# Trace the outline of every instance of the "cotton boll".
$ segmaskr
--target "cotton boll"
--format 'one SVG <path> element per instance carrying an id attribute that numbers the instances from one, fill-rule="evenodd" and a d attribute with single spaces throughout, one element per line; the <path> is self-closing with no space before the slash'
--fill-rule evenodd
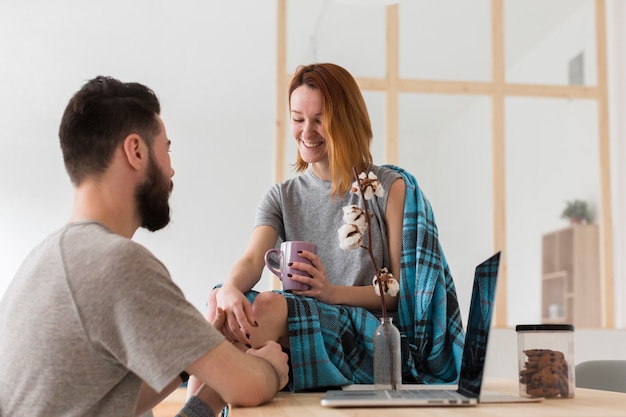
<path id="1" fill-rule="evenodd" d="M 372 284 L 373 285 L 376 295 L 380 296 L 380 289 L 378 283 L 378 278 L 376 275 L 373 277 Z"/>
<path id="2" fill-rule="evenodd" d="M 340 248 L 343 250 L 350 250 L 359 248 L 361 246 L 362 238 L 362 234 L 357 224 L 345 224 L 338 229 L 338 235 L 340 243 Z"/>
<path id="3" fill-rule="evenodd" d="M 374 194 L 378 197 L 383 197 L 385 192 L 385 191 L 381 184 L 379 182 L 374 192 Z"/>
<path id="4" fill-rule="evenodd" d="M 355 181 L 352 184 L 351 188 L 351 192 L 358 195 L 360 193 L 359 182 Z"/>
<path id="5" fill-rule="evenodd" d="M 368 186 L 364 191 L 364 196 L 365 200 L 371 200 L 374 195 L 374 192 L 371 186 Z"/>
<path id="6" fill-rule="evenodd" d="M 384 294 L 394 297 L 398 294 L 399 290 L 399 283 L 393 276 L 393 274 L 389 273 L 387 268 L 381 268 L 379 272 L 380 276 L 375 275 L 372 281 L 376 294 L 380 296 L 380 290 L 378 284 L 378 280 L 380 279 Z"/>
<path id="7" fill-rule="evenodd" d="M 345 223 L 350 224 L 354 224 L 358 226 L 360 231 L 363 232 L 366 228 L 366 219 L 365 214 L 361 208 L 355 205 L 348 206 L 344 206 L 343 209 L 344 214 L 343 219 Z"/>
<path id="8" fill-rule="evenodd" d="M 390 296 L 394 297 L 398 294 L 400 287 L 399 288 L 399 283 L 396 279 L 392 278 L 390 278 L 387 283 L 388 284 L 388 288 L 386 292 Z"/>

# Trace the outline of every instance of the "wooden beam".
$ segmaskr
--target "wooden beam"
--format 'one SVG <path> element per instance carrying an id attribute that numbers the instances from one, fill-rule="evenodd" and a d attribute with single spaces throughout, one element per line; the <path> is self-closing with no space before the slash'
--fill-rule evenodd
<path id="1" fill-rule="evenodd" d="M 476 82 L 433 80 L 422 80 L 397 78 L 397 92 L 469 95 L 494 95 L 494 84 L 490 82 Z M 508 96 L 534 97 L 577 99 L 591 99 L 596 100 L 600 93 L 598 87 L 594 86 L 529 84 L 515 83 L 503 83 L 503 95 Z M 384 79 L 361 77 L 355 77 L 360 89 L 375 91 L 387 91 L 389 87 L 389 79 Z"/>
<path id="2" fill-rule="evenodd" d="M 277 0 L 276 46 L 276 102 L 275 106 L 276 112 L 276 128 L 274 145 L 275 149 L 274 170 L 274 182 L 282 182 L 285 178 L 285 155 L 287 128 L 287 103 L 285 98 L 286 94 L 287 78 L 286 66 L 287 46 L 287 0 Z"/>
<path id="3" fill-rule="evenodd" d="M 361 90 L 382 91 L 386 91 L 388 87 L 387 79 L 372 78 L 364 77 L 356 77 L 355 75 L 355 79 Z"/>
<path id="4" fill-rule="evenodd" d="M 613 234 L 613 223 L 611 205 L 611 182 L 610 159 L 608 93 L 606 42 L 606 6 L 604 0 L 595 0 L 597 69 L 598 103 L 598 128 L 599 150 L 601 212 L 600 217 L 600 253 L 601 289 L 602 319 L 603 327 L 614 328 L 614 307 Z"/>
<path id="5" fill-rule="evenodd" d="M 275 183 L 282 182 L 285 178 L 285 158 L 287 127 L 287 106 L 286 93 L 288 81 L 286 68 L 287 56 L 287 0 L 277 0 L 276 33 L 276 86 L 275 109 L 276 119 L 274 147 L 274 167 L 273 178 Z M 281 282 L 276 276 L 272 275 L 270 279 L 270 290 L 278 289 L 282 288 Z"/>
<path id="6" fill-rule="evenodd" d="M 492 20 L 492 81 L 493 85 L 492 100 L 492 160 L 493 174 L 492 181 L 493 191 L 492 195 L 494 219 L 493 228 L 494 249 L 502 252 L 500 260 L 500 267 L 498 279 L 498 289 L 496 298 L 495 325 L 503 327 L 507 326 L 508 311 L 507 306 L 507 267 L 508 269 L 506 246 L 506 223 L 505 148 L 505 67 L 504 44 L 504 19 L 503 0 L 491 0 Z"/>
<path id="7" fill-rule="evenodd" d="M 541 97 L 554 98 L 579 99 L 591 99 L 595 100 L 598 96 L 599 92 L 598 87 L 590 86 L 566 85 L 553 85 L 531 84 L 505 84 L 504 89 L 504 93 L 508 96 Z"/>
<path id="8" fill-rule="evenodd" d="M 399 42 L 398 23 L 399 17 L 398 5 L 386 6 L 386 30 L 387 34 L 386 51 L 387 71 L 386 78 L 387 82 L 386 97 L 386 118 L 385 159 L 385 163 L 398 164 L 399 156 L 399 117 L 398 113 L 399 99 L 398 85 L 399 71 Z"/>
<path id="9" fill-rule="evenodd" d="M 399 90 L 403 92 L 422 93 L 453 94 L 465 94 L 488 95 L 493 93 L 493 84 L 489 82 L 474 82 L 454 81 L 432 80 L 399 79 Z"/>

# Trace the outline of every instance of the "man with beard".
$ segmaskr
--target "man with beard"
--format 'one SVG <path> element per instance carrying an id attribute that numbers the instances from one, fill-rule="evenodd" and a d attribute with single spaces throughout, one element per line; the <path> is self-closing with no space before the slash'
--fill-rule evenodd
<path id="1" fill-rule="evenodd" d="M 170 216 L 168 200 L 173 187 L 172 178 L 174 174 L 169 155 L 170 142 L 160 115 L 160 102 L 151 90 L 139 83 L 124 83 L 109 77 L 97 77 L 85 84 L 68 103 L 62 119 L 59 134 L 66 169 L 75 188 L 75 198 L 69 222 L 38 245 L 25 259 L 0 303 L 0 416 L 131 416 L 144 414 L 192 374 L 204 384 L 189 400 L 179 415 L 194 416 L 217 414 L 227 403 L 253 406 L 269 401 L 288 381 L 287 357 L 276 342 L 243 353 L 226 340 L 218 329 L 224 324 L 221 310 L 213 326 L 185 299 L 180 289 L 173 283 L 165 266 L 145 248 L 130 240 L 139 226 L 154 231 L 167 226 Z"/>

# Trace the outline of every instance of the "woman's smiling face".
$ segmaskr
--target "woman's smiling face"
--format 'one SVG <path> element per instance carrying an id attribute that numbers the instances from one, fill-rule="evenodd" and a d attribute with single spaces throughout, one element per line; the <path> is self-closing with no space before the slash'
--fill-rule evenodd
<path id="1" fill-rule="evenodd" d="M 319 162 L 327 158 L 327 149 L 322 122 L 322 107 L 323 103 L 321 93 L 316 89 L 303 85 L 294 90 L 291 95 L 290 101 L 291 113 L 290 126 L 291 132 L 296 141 L 301 158 L 308 163 L 312 163 Z"/>

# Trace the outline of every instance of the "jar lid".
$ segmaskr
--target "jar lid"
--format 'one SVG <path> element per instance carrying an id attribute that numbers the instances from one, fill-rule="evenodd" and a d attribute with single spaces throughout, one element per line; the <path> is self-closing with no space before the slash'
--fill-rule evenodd
<path id="1" fill-rule="evenodd" d="M 571 324 L 536 324 L 532 325 L 516 325 L 516 332 L 531 331 L 574 331 L 574 326 Z"/>

